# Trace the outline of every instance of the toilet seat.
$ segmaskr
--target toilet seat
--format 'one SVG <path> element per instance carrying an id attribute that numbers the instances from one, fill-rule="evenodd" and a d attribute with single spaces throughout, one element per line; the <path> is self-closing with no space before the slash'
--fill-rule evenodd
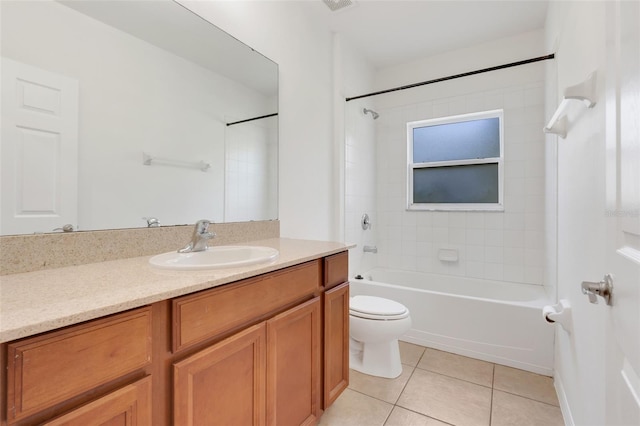
<path id="1" fill-rule="evenodd" d="M 397 320 L 409 317 L 409 311 L 405 306 L 392 300 L 373 296 L 358 295 L 350 298 L 350 303 L 349 307 L 350 315 L 366 319 L 379 320 Z"/>

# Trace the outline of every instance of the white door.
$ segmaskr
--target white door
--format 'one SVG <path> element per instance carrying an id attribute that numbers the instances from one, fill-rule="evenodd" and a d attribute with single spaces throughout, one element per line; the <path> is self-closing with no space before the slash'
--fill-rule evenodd
<path id="1" fill-rule="evenodd" d="M 1 178 L 0 221 L 0 235 L 7 235 L 40 232 L 49 232 L 66 224 L 77 225 L 78 126 L 78 81 L 73 79 L 3 57 L 1 64 L 1 87 L 2 125 L 0 150 Z"/>
<path id="2" fill-rule="evenodd" d="M 606 425 L 640 425 L 640 2 L 621 1 L 608 4 L 607 8 L 608 47 L 607 94 L 607 157 L 606 161 L 607 185 L 607 245 L 606 272 L 613 275 L 613 303 L 608 312 L 606 331 Z"/>

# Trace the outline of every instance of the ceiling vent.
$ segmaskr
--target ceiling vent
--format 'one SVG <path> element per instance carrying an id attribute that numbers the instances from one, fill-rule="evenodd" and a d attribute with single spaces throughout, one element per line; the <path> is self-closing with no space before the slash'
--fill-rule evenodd
<path id="1" fill-rule="evenodd" d="M 330 10 L 335 12 L 336 11 L 344 9 L 355 5 L 355 1 L 353 0 L 322 0 L 327 6 Z"/>

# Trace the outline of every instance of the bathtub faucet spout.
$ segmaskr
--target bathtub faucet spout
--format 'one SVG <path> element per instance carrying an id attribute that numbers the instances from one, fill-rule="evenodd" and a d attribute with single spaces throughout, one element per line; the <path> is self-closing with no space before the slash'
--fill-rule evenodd
<path id="1" fill-rule="evenodd" d="M 377 253 L 378 250 L 376 246 L 370 246 L 367 245 L 363 246 L 363 252 L 368 253 L 366 252 L 373 253 Z"/>

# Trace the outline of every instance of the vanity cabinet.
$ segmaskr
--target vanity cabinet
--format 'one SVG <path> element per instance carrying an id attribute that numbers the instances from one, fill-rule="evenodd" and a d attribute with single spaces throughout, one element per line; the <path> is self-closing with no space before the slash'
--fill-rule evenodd
<path id="1" fill-rule="evenodd" d="M 50 421 L 45 422 L 43 426 L 83 426 L 90 425 L 121 426 L 148 425 L 152 424 L 152 410 L 151 395 L 152 391 L 151 376 L 146 377 L 111 393 L 88 404 Z"/>
<path id="2" fill-rule="evenodd" d="M 346 252 L 324 258 L 325 277 L 323 299 L 324 352 L 323 397 L 323 409 L 329 407 L 342 392 L 348 387 L 349 371 L 349 294 L 348 271 L 348 256 Z"/>
<path id="3" fill-rule="evenodd" d="M 314 425 L 322 413 L 348 385 L 348 308 L 347 251 L 154 304 L 1 345 L 2 374 L 0 402 L 0 425 L 173 425 Z"/>
<path id="4" fill-rule="evenodd" d="M 319 295 L 308 302 L 287 311 L 266 322 L 267 340 L 267 426 L 284 425 L 314 425 L 321 414 L 321 341 L 320 314 L 321 303 Z"/>
<path id="5" fill-rule="evenodd" d="M 144 369 L 151 363 L 151 341 L 152 329 L 150 308 L 146 307 L 131 311 L 7 344 L 7 388 L 6 415 L 8 424 L 20 423 L 24 419 L 33 417 L 24 424 L 40 423 L 41 417 L 56 413 L 68 406 L 82 404 L 95 397 L 96 389 L 113 389 L 122 384 L 146 374 Z"/>
<path id="6" fill-rule="evenodd" d="M 308 425 L 315 424 L 320 412 L 320 296 L 240 332 L 174 365 L 174 425 Z"/>
<path id="7" fill-rule="evenodd" d="M 265 393 L 266 341 L 265 324 L 260 324 L 249 328 L 174 365 L 174 425 L 191 425 L 195 424 L 210 425 L 218 424 L 235 425 L 265 425 Z"/>

